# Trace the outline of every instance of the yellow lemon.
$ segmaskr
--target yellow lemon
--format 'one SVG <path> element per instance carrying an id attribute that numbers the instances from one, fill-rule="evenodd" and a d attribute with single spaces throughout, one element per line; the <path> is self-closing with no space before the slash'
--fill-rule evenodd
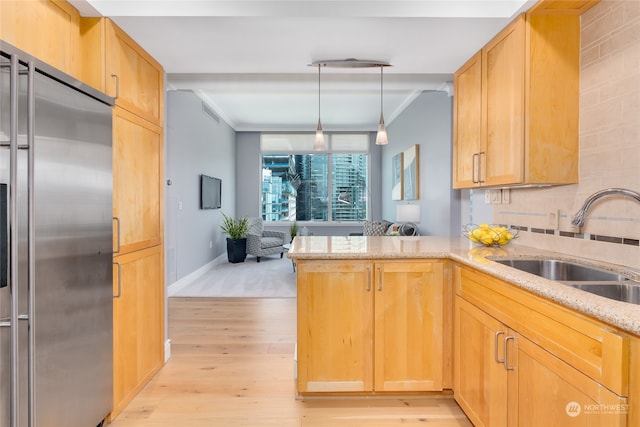
<path id="1" fill-rule="evenodd" d="M 482 235 L 481 239 L 480 237 L 480 242 L 487 245 L 490 245 L 494 243 L 494 238 L 493 233 L 489 232 L 484 232 Z"/>

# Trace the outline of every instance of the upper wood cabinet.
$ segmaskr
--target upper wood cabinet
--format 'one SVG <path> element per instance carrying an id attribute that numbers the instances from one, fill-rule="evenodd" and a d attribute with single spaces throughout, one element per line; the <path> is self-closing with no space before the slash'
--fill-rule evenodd
<path id="1" fill-rule="evenodd" d="M 113 108 L 113 115 L 113 214 L 117 219 L 114 235 L 114 247 L 120 249 L 118 253 L 125 253 L 160 244 L 163 240 L 163 137 L 162 128 L 120 108 Z"/>
<path id="2" fill-rule="evenodd" d="M 439 261 L 398 260 L 390 261 L 313 261 L 299 260 L 297 264 L 298 286 L 298 393 L 341 393 L 406 392 L 442 390 L 445 362 L 445 338 L 444 263 Z"/>
<path id="3" fill-rule="evenodd" d="M 533 6 L 528 12 L 530 14 L 536 14 L 534 15 L 542 14 L 565 15 L 580 15 L 588 10 L 601 1 L 599 0 L 541 0 Z"/>
<path id="4" fill-rule="evenodd" d="M 0 39 L 5 41 L 62 71 L 77 78 L 80 78 L 79 37 L 79 23 L 80 17 L 78 11 L 68 3 L 63 1 L 38 0 L 34 1 L 4 1 L 0 2 Z"/>
<path id="5" fill-rule="evenodd" d="M 80 21 L 81 40 L 81 50 L 84 59 L 82 73 L 83 80 L 116 99 L 116 105 L 133 113 L 155 124 L 163 126 L 164 72 L 162 66 L 123 31 L 109 19 L 103 18 L 87 18 Z"/>
<path id="6" fill-rule="evenodd" d="M 477 54 L 454 74 L 454 113 L 453 188 L 531 185 L 566 184 L 578 182 L 578 125 L 580 28 L 578 16 L 528 15 L 522 14 L 495 37 Z"/>
<path id="7" fill-rule="evenodd" d="M 480 149 L 482 126 L 482 69 L 481 52 L 478 52 L 454 74 L 454 85 L 455 89 L 454 100 L 454 139 L 455 143 L 453 153 L 453 180 L 455 188 L 463 188 L 472 187 L 478 184 L 478 173 L 476 169 L 479 165 L 478 158 L 481 148 Z"/>

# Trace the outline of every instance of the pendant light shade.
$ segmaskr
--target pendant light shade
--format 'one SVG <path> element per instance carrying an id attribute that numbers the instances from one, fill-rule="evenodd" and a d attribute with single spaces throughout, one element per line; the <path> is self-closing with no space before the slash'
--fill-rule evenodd
<path id="1" fill-rule="evenodd" d="M 381 73 L 380 85 L 381 87 L 380 91 L 381 103 L 381 109 L 380 120 L 378 125 L 378 129 L 376 137 L 376 145 L 388 145 L 388 140 L 386 128 L 384 120 L 383 111 L 383 66 L 380 67 Z"/>
<path id="2" fill-rule="evenodd" d="M 322 151 L 326 149 L 326 146 L 322 126 L 320 116 L 321 109 L 320 98 L 321 93 L 320 90 L 320 76 L 321 64 L 318 64 L 318 122 L 315 136 L 313 149 L 316 151 Z"/>

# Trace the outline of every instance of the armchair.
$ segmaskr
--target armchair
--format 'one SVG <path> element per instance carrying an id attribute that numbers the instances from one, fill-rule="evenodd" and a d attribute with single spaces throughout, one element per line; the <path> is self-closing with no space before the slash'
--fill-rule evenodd
<path id="1" fill-rule="evenodd" d="M 250 225 L 247 236 L 247 254 L 253 255 L 257 257 L 257 262 L 260 262 L 260 257 L 268 255 L 279 254 L 282 259 L 285 250 L 283 246 L 286 242 L 286 233 L 284 232 L 264 230 L 262 218 L 251 218 Z"/>

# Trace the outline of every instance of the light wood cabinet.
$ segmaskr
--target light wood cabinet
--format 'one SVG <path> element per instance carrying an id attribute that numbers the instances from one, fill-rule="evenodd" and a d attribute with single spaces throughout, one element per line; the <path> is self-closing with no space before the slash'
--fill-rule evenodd
<path id="1" fill-rule="evenodd" d="M 115 257 L 114 279 L 116 278 L 114 286 L 114 326 L 114 405 L 111 415 L 112 420 L 121 411 L 163 365 L 164 361 L 164 287 L 159 285 L 163 283 L 163 245 L 158 245 L 150 248 Z"/>
<path id="2" fill-rule="evenodd" d="M 106 80 L 106 93 L 116 98 L 116 105 L 121 107 L 149 121 L 162 126 L 163 122 L 163 101 L 164 73 L 161 65 L 139 46 L 124 32 L 111 21 L 106 20 L 106 70 L 105 74 Z"/>
<path id="3" fill-rule="evenodd" d="M 361 393 L 442 390 L 444 357 L 443 345 L 444 333 L 443 263 L 436 261 L 319 261 L 297 260 L 298 284 L 298 392 L 303 394 L 312 393 Z"/>
<path id="4" fill-rule="evenodd" d="M 542 425 L 593 426 L 627 426 L 628 362 L 628 340 L 603 326 L 585 319 L 571 319 L 566 311 L 537 299 L 523 291 L 504 292 L 498 281 L 475 271 L 456 267 L 456 285 L 454 340 L 454 393 L 457 401 L 476 426 L 538 426 Z M 600 335 L 597 342 L 589 340 Z"/>
<path id="5" fill-rule="evenodd" d="M 374 325 L 375 358 L 374 391 L 411 391 L 442 390 L 443 377 L 444 301 L 443 263 L 428 261 L 403 261 L 392 260 L 374 262 L 374 293 L 375 318 Z"/>
<path id="6" fill-rule="evenodd" d="M 297 297 L 298 303 L 298 393 L 335 391 L 342 392 L 363 392 L 373 390 L 373 263 L 365 261 L 339 262 L 306 261 L 298 260 L 297 265 L 298 289 Z"/>
<path id="7" fill-rule="evenodd" d="M 504 342 L 508 347 L 508 365 L 514 369 L 509 372 L 509 398 L 508 409 L 517 408 L 509 413 L 509 425 L 523 427 L 554 426 L 580 427 L 584 426 L 619 427 L 627 426 L 627 399 L 619 396 L 544 349 L 518 334 L 510 330 L 511 341 Z"/>
<path id="8" fill-rule="evenodd" d="M 494 187 L 578 183 L 578 124 L 580 31 L 579 16 L 531 15 L 522 14 L 496 36 L 477 54 L 454 74 L 454 109 L 453 188 Z"/>
<path id="9" fill-rule="evenodd" d="M 120 263 L 122 270 L 122 296 L 114 301 L 114 407 L 109 418 L 114 419 L 137 393 L 164 364 L 164 317 L 165 313 L 163 247 L 163 198 L 164 158 L 163 129 L 157 122 L 149 121 L 150 115 L 137 115 L 117 104 L 113 109 L 113 183 L 114 247 L 117 251 L 114 261 Z"/>
<path id="10" fill-rule="evenodd" d="M 125 253 L 161 244 L 162 240 L 163 196 L 163 137 L 162 128 L 116 106 L 113 110 L 113 178 L 114 186 L 113 213 L 117 221 L 114 233 L 115 247 L 120 248 L 119 253 Z"/>
<path id="11" fill-rule="evenodd" d="M 83 55 L 82 74 L 83 81 L 101 90 L 116 99 L 116 105 L 144 119 L 160 126 L 163 125 L 164 105 L 164 72 L 162 66 L 114 23 L 106 18 L 83 18 L 80 23 L 81 39 L 81 44 L 80 48 Z"/>
<path id="12" fill-rule="evenodd" d="M 507 329 L 503 324 L 461 298 L 456 297 L 455 308 L 454 347 L 454 391 L 456 400 L 469 418 L 476 427 L 500 427 L 507 426 L 507 376 L 508 372 L 499 361 L 503 360 L 504 354 L 497 354 L 502 347 L 497 346 L 498 340 L 505 337 Z"/>
<path id="13" fill-rule="evenodd" d="M 79 79 L 80 62 L 79 53 L 79 24 L 80 16 L 77 10 L 65 1 L 38 0 L 32 1 L 4 1 L 0 2 L 0 39 L 5 41 L 56 68 Z"/>
<path id="14" fill-rule="evenodd" d="M 561 15 L 580 15 L 588 10 L 601 1 L 599 0 L 539 0 L 528 12 L 529 14 L 540 15 L 544 14 Z"/>
<path id="15" fill-rule="evenodd" d="M 454 86 L 455 90 L 454 99 L 454 127 L 453 174 L 453 181 L 456 188 L 463 188 L 472 187 L 479 183 L 478 179 L 479 171 L 475 170 L 479 165 L 478 158 L 482 149 L 480 148 L 482 123 L 482 79 L 481 52 L 479 52 L 457 71 L 454 76 Z"/>

